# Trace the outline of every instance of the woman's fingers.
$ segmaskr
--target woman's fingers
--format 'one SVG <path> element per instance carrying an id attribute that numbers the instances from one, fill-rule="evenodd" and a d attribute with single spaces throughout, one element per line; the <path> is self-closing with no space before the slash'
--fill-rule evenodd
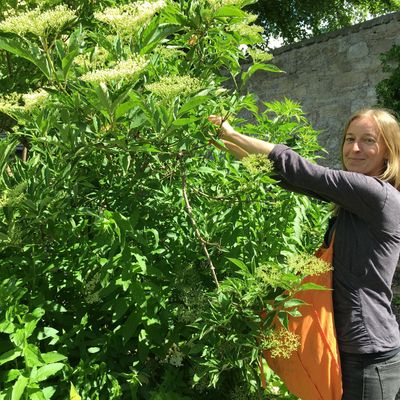
<path id="1" fill-rule="evenodd" d="M 210 115 L 208 118 L 209 121 L 215 125 L 216 125 L 220 127 L 220 136 L 223 137 L 224 135 L 228 135 L 234 132 L 234 130 L 228 121 L 224 120 L 221 116 L 215 115 Z"/>
<path id="2" fill-rule="evenodd" d="M 214 115 L 210 115 L 208 118 L 208 120 L 212 123 L 216 125 L 221 125 L 222 123 L 222 117 L 220 116 Z"/>

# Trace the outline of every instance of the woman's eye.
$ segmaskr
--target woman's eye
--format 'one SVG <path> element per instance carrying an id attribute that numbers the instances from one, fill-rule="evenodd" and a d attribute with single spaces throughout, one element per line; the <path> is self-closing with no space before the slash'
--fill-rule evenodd
<path id="1" fill-rule="evenodd" d="M 375 139 L 371 138 L 366 138 L 366 140 L 365 141 L 369 144 L 371 144 L 375 143 Z"/>
<path id="2" fill-rule="evenodd" d="M 346 137 L 345 140 L 346 143 L 352 143 L 354 140 L 354 138 L 348 137 Z"/>

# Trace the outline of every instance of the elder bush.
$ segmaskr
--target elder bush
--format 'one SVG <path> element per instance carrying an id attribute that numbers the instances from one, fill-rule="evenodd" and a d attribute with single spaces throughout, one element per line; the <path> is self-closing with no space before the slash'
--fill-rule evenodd
<path id="1" fill-rule="evenodd" d="M 255 18 L 241 9 L 250 2 L 233 0 L 130 2 L 68 2 L 68 7 L 56 1 L 4 2 L 0 27 L 0 81 L 4 88 L 0 103 L 5 139 L 0 141 L 1 198 L 0 221 L 0 399 L 8 399 L 182 399 L 252 399 L 262 395 L 259 374 L 260 337 L 271 335 L 271 321 L 276 314 L 285 326 L 288 312 L 298 316 L 296 291 L 307 289 L 300 284 L 301 276 L 290 269 L 285 260 L 291 254 L 310 253 L 317 247 L 327 216 L 326 207 L 281 190 L 270 175 L 266 160 L 255 156 L 243 165 L 209 146 L 210 137 L 217 140 L 217 130 L 206 121 L 209 114 L 233 116 L 244 110 L 253 114 L 254 124 L 233 121 L 255 136 L 289 144 L 304 155 L 315 159 L 317 133 L 311 128 L 297 104 L 290 101 L 265 103 L 261 112 L 252 95 L 246 92 L 245 85 L 254 72 L 274 73 L 278 71 L 256 47 L 262 40 L 260 28 L 251 24 Z M 249 46 L 251 57 L 238 49 L 242 45 Z M 20 142 L 26 147 L 22 155 L 15 152 Z"/>

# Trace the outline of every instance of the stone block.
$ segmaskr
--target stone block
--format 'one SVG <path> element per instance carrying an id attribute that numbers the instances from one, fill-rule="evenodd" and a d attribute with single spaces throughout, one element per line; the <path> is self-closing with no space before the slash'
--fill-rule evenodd
<path id="1" fill-rule="evenodd" d="M 367 44 L 363 41 L 361 41 L 350 46 L 347 52 L 347 57 L 348 61 L 352 61 L 361 59 L 369 55 L 369 49 Z"/>

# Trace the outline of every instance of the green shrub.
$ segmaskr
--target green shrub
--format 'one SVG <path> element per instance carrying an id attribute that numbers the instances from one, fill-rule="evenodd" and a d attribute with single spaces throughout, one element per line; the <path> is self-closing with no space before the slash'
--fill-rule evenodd
<path id="1" fill-rule="evenodd" d="M 243 166 L 208 145 L 211 137 L 217 140 L 217 130 L 206 121 L 209 114 L 235 115 L 244 108 L 255 114 L 256 124 L 242 127 L 253 135 L 289 144 L 311 159 L 317 149 L 316 133 L 309 125 L 298 106 L 290 101 L 266 104 L 266 111 L 259 114 L 254 97 L 243 90 L 248 78 L 258 70 L 277 72 L 273 64 L 255 63 L 243 72 L 240 45 L 255 46 L 261 39 L 259 28 L 251 26 L 252 16 L 241 10 L 247 1 L 194 1 L 139 3 L 139 8 L 126 2 L 76 2 L 76 7 L 56 9 L 56 2 L 37 2 L 45 8 L 37 13 L 32 2 L 26 3 L 27 11 L 10 23 L 0 22 L 1 78 L 9 86 L 0 103 L 0 110 L 14 121 L 0 144 L 1 193 L 0 233 L 0 399 L 128 399 L 251 399 L 261 395 L 258 367 L 259 338 L 271 331 L 271 318 L 277 314 L 284 324 L 288 312 L 297 314 L 296 290 L 300 290 L 300 279 L 285 262 L 289 254 L 314 251 L 328 214 L 324 206 L 281 190 L 265 170 L 264 160 L 254 159 Z M 29 155 L 22 158 L 14 153 L 18 143 L 24 143 Z M 224 88 L 228 78 L 234 90 Z M 259 317 L 264 309 L 267 319 Z"/>

